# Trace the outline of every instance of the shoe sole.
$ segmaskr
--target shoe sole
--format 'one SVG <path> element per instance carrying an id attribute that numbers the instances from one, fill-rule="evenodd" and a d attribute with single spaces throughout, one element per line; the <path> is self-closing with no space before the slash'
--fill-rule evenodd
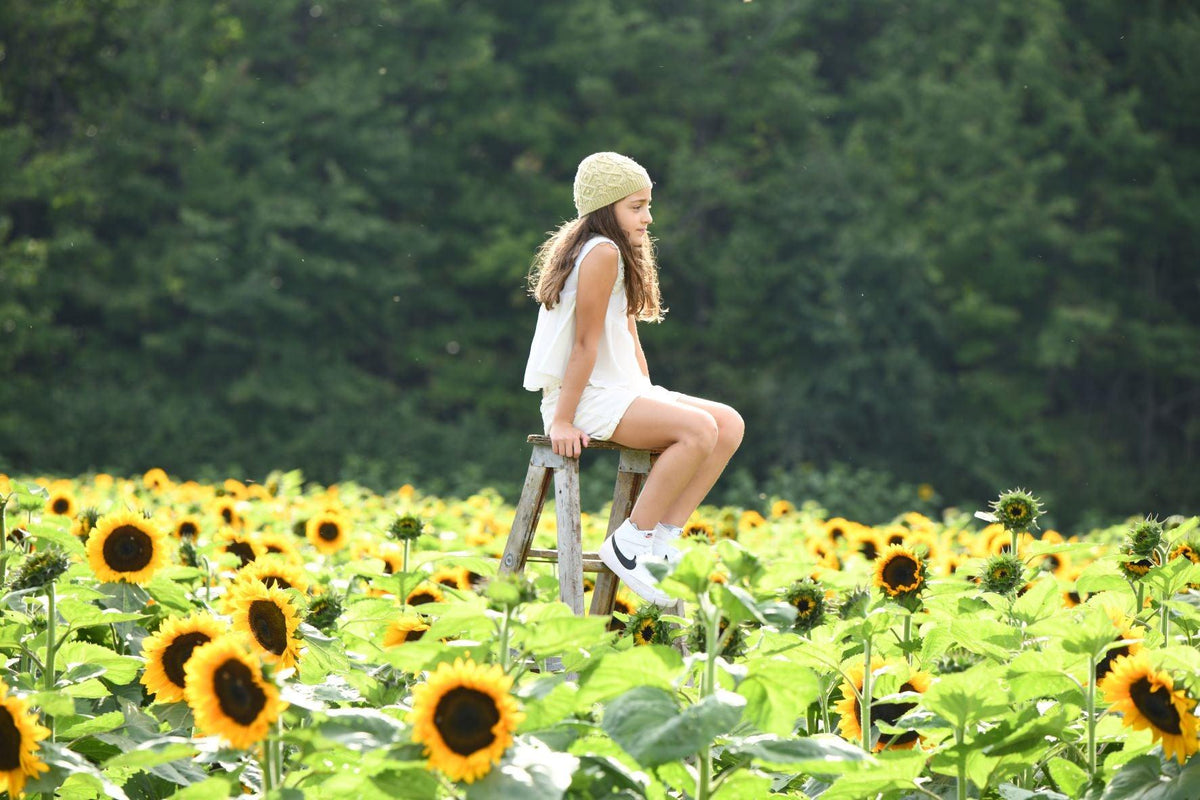
<path id="1" fill-rule="evenodd" d="M 644 582 L 621 564 L 613 550 L 610 536 L 602 544 L 599 550 L 600 561 L 636 594 L 644 600 L 660 607 L 665 607 L 675 604 L 675 599 L 658 590 L 651 585 Z"/>

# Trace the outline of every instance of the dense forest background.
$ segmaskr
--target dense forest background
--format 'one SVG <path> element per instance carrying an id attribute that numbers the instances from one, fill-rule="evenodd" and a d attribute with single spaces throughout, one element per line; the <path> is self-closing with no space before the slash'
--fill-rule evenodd
<path id="1" fill-rule="evenodd" d="M 641 332 L 655 382 L 733 404 L 748 421 L 747 439 L 712 499 L 751 505 L 776 492 L 864 519 L 915 507 L 977 507 L 1018 484 L 1041 496 L 1062 528 L 1145 514 L 1200 513 L 1200 13 L 1194 3 L 1151 0 L 662 1 L 238 0 L 175 4 L 148 0 L 8 0 L 0 5 L 0 471 L 27 473 L 138 472 L 157 465 L 177 476 L 262 478 L 273 468 L 301 468 L 310 479 L 467 494 L 489 484 L 513 501 L 528 459 L 522 436 L 538 429 L 537 399 L 519 386 L 537 311 L 523 284 L 533 251 L 550 230 L 574 214 L 570 186 L 578 160 L 594 150 L 619 150 L 651 171 L 666 321 Z M 611 492 L 611 478 L 592 465 L 584 486 L 597 505 Z"/>

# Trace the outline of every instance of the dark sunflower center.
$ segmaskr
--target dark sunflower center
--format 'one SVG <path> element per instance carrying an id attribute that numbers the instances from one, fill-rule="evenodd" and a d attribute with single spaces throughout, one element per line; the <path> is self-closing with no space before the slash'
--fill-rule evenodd
<path id="1" fill-rule="evenodd" d="M 894 590 L 902 589 L 911 587 L 918 582 L 918 576 L 919 566 L 916 561 L 906 556 L 895 556 L 883 568 L 882 577 L 887 586 Z"/>
<path id="2" fill-rule="evenodd" d="M 434 714 L 434 723 L 446 746 L 458 755 L 467 756 L 491 745 L 496 738 L 491 728 L 500 720 L 499 709 L 491 696 L 474 689 L 459 687 L 448 691 L 439 701 Z"/>
<path id="3" fill-rule="evenodd" d="M 276 655 L 282 655 L 287 645 L 287 629 L 285 615 L 275 603 L 268 600 L 256 600 L 251 603 L 248 614 L 249 625 L 257 641 L 263 648 Z"/>
<path id="4" fill-rule="evenodd" d="M 338 525 L 328 522 L 324 522 L 318 528 L 318 535 L 322 540 L 330 542 L 336 541 L 340 535 L 340 529 Z"/>
<path id="5" fill-rule="evenodd" d="M 394 566 L 390 561 L 384 560 L 384 568 L 385 574 L 390 575 L 394 574 L 395 571 Z"/>
<path id="6" fill-rule="evenodd" d="M 878 552 L 877 548 L 874 542 L 869 541 L 865 541 L 860 544 L 859 551 L 867 560 L 874 560 L 877 558 Z"/>
<path id="7" fill-rule="evenodd" d="M 253 548 L 249 543 L 240 541 L 229 542 L 225 547 L 226 551 L 238 557 L 240 561 L 240 567 L 244 567 L 255 560 L 255 554 Z"/>
<path id="8" fill-rule="evenodd" d="M 270 554 L 280 554 L 284 553 L 283 548 L 277 545 L 272 544 L 268 544 L 266 547 L 267 552 Z"/>
<path id="9" fill-rule="evenodd" d="M 830 529 L 829 534 L 832 539 L 839 539 L 845 537 L 845 532 L 841 526 L 836 526 Z"/>
<path id="10" fill-rule="evenodd" d="M 892 534 L 888 540 L 888 544 L 895 545 L 900 545 L 904 543 L 904 536 L 901 534 Z"/>
<path id="11" fill-rule="evenodd" d="M 427 629 L 421 628 L 411 629 L 404 632 L 404 638 L 401 640 L 406 643 L 420 640 L 424 635 Z"/>
<path id="12" fill-rule="evenodd" d="M 1009 516 L 1014 519 L 1022 519 L 1028 515 L 1028 510 L 1026 506 L 1022 504 L 1012 504 L 1008 510 Z"/>
<path id="13" fill-rule="evenodd" d="M 185 521 L 180 524 L 178 531 L 181 537 L 194 537 L 197 533 L 197 527 L 193 522 Z"/>
<path id="14" fill-rule="evenodd" d="M 640 632 L 641 639 L 646 642 L 651 641 L 654 635 L 654 626 L 651 624 L 645 624 L 642 628 Z"/>
<path id="15" fill-rule="evenodd" d="M 1129 654 L 1129 646 L 1123 646 L 1108 651 L 1102 659 L 1096 664 L 1095 673 L 1095 679 L 1097 683 L 1107 675 L 1116 659 Z"/>
<path id="16" fill-rule="evenodd" d="M 278 588 L 286 590 L 292 588 L 291 584 L 283 578 L 276 575 L 269 575 L 262 578 L 262 582 L 269 588 Z"/>
<path id="17" fill-rule="evenodd" d="M 882 703 L 873 703 L 871 707 L 872 722 L 882 721 L 893 726 L 903 715 L 914 708 L 917 704 L 906 702 L 886 702 Z M 878 741 L 884 745 L 907 744 L 916 740 L 917 736 L 917 731 L 908 731 L 901 734 L 891 734 L 881 732 Z M 855 715 L 861 727 L 861 705 L 856 698 L 855 703 Z M 906 682 L 900 688 L 899 692 L 911 692 L 916 690 L 911 683 Z"/>
<path id="18" fill-rule="evenodd" d="M 415 606 L 435 602 L 436 598 L 432 593 L 422 590 L 411 595 L 408 600 L 409 604 Z"/>
<path id="19" fill-rule="evenodd" d="M 1171 701 L 1171 694 L 1165 687 L 1152 685 L 1151 681 L 1143 677 L 1130 684 L 1129 695 L 1138 711 L 1158 730 L 1171 735 L 1181 735 L 1181 719 L 1178 711 Z"/>
<path id="20" fill-rule="evenodd" d="M 992 575 L 993 580 L 1000 581 L 1006 581 L 1010 576 L 1008 569 L 1003 567 L 994 568 Z"/>
<path id="21" fill-rule="evenodd" d="M 20 756 L 22 740 L 20 732 L 16 725 L 11 713 L 7 708 L 0 706 L 0 771 L 5 772 L 20 769 Z"/>
<path id="22" fill-rule="evenodd" d="M 798 612 L 801 617 L 805 616 L 813 610 L 815 604 L 812 598 L 805 596 L 796 597 L 794 604 Z"/>
<path id="23" fill-rule="evenodd" d="M 210 641 L 210 636 L 201 632 L 190 632 L 178 636 L 162 651 L 162 666 L 167 677 L 172 683 L 181 688 L 185 688 L 185 666 L 195 648 Z"/>
<path id="24" fill-rule="evenodd" d="M 223 507 L 220 512 L 220 514 L 224 521 L 228 524 L 232 524 L 234 516 L 232 508 L 228 507 Z"/>
<path id="25" fill-rule="evenodd" d="M 66 514 L 70 508 L 70 501 L 65 498 L 57 498 L 52 505 L 53 512 L 60 515 Z"/>
<path id="26" fill-rule="evenodd" d="M 136 572 L 142 570 L 151 562 L 154 551 L 154 543 L 147 533 L 132 525 L 123 525 L 116 528 L 106 539 L 102 550 L 105 563 L 111 569 L 118 572 Z"/>
<path id="27" fill-rule="evenodd" d="M 261 687 L 256 682 L 250 668 L 239 660 L 229 659 L 214 672 L 213 689 L 223 713 L 241 725 L 249 725 L 254 722 L 265 707 L 267 698 Z"/>
<path id="28" fill-rule="evenodd" d="M 458 583 L 456 579 L 452 577 L 446 576 L 448 577 L 443 577 L 438 580 L 439 584 L 452 588 L 458 588 Z"/>
<path id="29" fill-rule="evenodd" d="M 1051 571 L 1057 571 L 1061 566 L 1061 560 L 1056 556 L 1053 554 L 1046 556 L 1046 563 Z"/>

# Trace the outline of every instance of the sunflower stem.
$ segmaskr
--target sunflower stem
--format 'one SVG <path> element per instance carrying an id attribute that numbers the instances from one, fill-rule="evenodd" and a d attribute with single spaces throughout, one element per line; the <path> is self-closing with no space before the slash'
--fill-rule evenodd
<path id="1" fill-rule="evenodd" d="M 700 612 L 703 616 L 707 630 L 705 667 L 701 690 L 701 699 L 710 696 L 715 692 L 716 657 L 720 651 L 720 610 L 713 608 L 708 608 L 709 604 L 702 601 L 700 605 Z M 710 800 L 712 788 L 712 755 L 711 742 L 707 742 L 700 754 L 697 794 L 697 800 Z M 708 610 L 715 612 L 709 617 Z"/>
<path id="2" fill-rule="evenodd" d="M 967 790 L 966 759 L 965 754 L 962 753 L 962 747 L 965 737 L 965 727 L 959 727 L 955 729 L 955 739 L 957 747 L 959 751 L 958 756 L 956 791 L 956 796 L 957 800 L 967 800 L 968 794 Z"/>
<path id="3" fill-rule="evenodd" d="M 5 585 L 7 559 L 6 548 L 7 537 L 6 524 L 6 508 L 13 493 L 6 495 L 0 495 L 0 586 Z"/>
<path id="4" fill-rule="evenodd" d="M 1142 583 L 1138 581 L 1135 588 L 1136 600 L 1135 613 L 1134 611 L 1135 616 L 1139 615 L 1142 613 L 1144 606 L 1144 587 Z"/>
<path id="5" fill-rule="evenodd" d="M 1169 609 L 1167 597 L 1163 597 L 1160 601 L 1161 615 L 1161 632 L 1164 639 L 1164 645 L 1169 645 L 1170 631 Z"/>
<path id="6" fill-rule="evenodd" d="M 46 585 L 47 609 L 47 646 L 45 664 L 43 672 L 43 684 L 44 690 L 49 691 L 53 689 L 56 682 L 55 678 L 56 632 L 56 594 L 54 581 L 49 581 Z M 50 732 L 50 741 L 54 740 L 55 727 L 53 718 L 48 715 L 44 715 L 45 724 Z"/>
<path id="7" fill-rule="evenodd" d="M 1087 758 L 1089 777 L 1092 782 L 1096 780 L 1097 764 L 1096 731 L 1095 696 L 1096 692 L 1096 658 L 1093 654 L 1088 656 L 1088 679 L 1086 695 L 1087 711 Z"/>
<path id="8" fill-rule="evenodd" d="M 909 612 L 903 618 L 903 642 L 907 664 L 912 665 L 912 652 L 909 646 L 911 639 L 912 612 Z"/>
<path id="9" fill-rule="evenodd" d="M 511 658 L 509 650 L 509 630 L 510 616 L 512 612 L 512 608 L 506 605 L 504 615 L 501 622 L 500 639 L 500 656 L 502 668 L 505 674 L 508 674 L 511 666 Z"/>
<path id="10" fill-rule="evenodd" d="M 871 677 L 871 639 L 868 635 L 864 640 L 864 669 L 862 693 L 860 704 L 862 736 L 862 747 L 866 752 L 871 753 L 871 700 L 872 694 Z"/>
<path id="11" fill-rule="evenodd" d="M 274 779 L 272 765 L 272 748 L 269 736 L 268 739 L 263 740 L 260 765 L 262 774 L 263 795 L 266 797 L 271 793 L 274 787 Z"/>

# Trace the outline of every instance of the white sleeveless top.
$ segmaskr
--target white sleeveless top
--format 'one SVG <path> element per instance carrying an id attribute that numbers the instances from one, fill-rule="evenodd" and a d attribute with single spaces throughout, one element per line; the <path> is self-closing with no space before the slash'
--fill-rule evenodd
<path id="1" fill-rule="evenodd" d="M 603 241 L 616 246 L 609 237 L 595 235 L 584 244 L 566 281 L 557 304 L 550 310 L 541 305 L 523 383 L 525 389 L 531 391 L 555 389 L 561 384 L 574 343 L 576 323 L 576 302 L 579 266 L 591 249 Z M 649 379 L 641 372 L 636 353 L 636 345 L 628 327 L 627 301 L 624 283 L 624 264 L 618 250 L 618 273 L 607 307 L 602 335 L 599 341 L 596 361 L 587 385 L 601 387 L 643 388 L 650 385 Z"/>

